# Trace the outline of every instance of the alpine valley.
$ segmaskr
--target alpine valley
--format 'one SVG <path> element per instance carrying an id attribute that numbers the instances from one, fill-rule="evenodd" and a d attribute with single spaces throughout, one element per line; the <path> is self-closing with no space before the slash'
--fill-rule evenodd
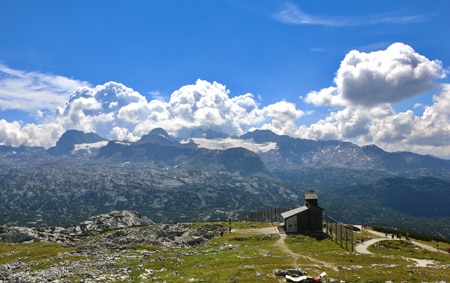
<path id="1" fill-rule="evenodd" d="M 273 208 L 298 206 L 303 204 L 303 193 L 312 190 L 316 191 L 325 214 L 345 223 L 358 223 L 438 236 L 450 239 L 450 160 L 406 152 L 387 152 L 373 145 L 363 147 L 347 142 L 305 140 L 277 134 L 264 130 L 258 130 L 236 137 L 229 137 L 213 131 L 197 132 L 189 140 L 179 140 L 157 127 L 138 141 L 109 141 L 94 133 L 85 133 L 75 130 L 65 132 L 53 148 L 0 146 L 0 225 L 41 227 L 50 226 L 68 226 L 96 215 L 118 210 L 132 210 L 148 217 L 157 223 L 204 221 L 239 219 L 248 212 Z"/>

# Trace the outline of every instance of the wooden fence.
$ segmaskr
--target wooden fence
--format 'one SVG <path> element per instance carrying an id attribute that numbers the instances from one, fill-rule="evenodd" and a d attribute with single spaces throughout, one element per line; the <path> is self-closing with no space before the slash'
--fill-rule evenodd
<path id="1" fill-rule="evenodd" d="M 349 251 L 354 251 L 354 244 L 353 229 L 347 225 L 344 224 L 337 221 L 329 216 L 327 216 L 326 221 L 326 225 L 327 233 L 330 237 L 333 240 L 343 248 Z"/>

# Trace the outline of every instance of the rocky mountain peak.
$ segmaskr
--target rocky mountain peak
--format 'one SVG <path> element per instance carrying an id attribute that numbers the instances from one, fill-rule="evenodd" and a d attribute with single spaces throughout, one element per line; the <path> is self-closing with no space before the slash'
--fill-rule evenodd
<path id="1" fill-rule="evenodd" d="M 141 144 L 146 143 L 166 144 L 171 145 L 179 144 L 179 142 L 174 138 L 169 135 L 164 129 L 160 128 L 156 128 L 152 130 L 147 135 L 143 135 L 139 141 L 137 142 Z"/>
<path id="2" fill-rule="evenodd" d="M 106 141 L 107 140 L 94 133 L 85 133 L 81 131 L 75 130 L 68 130 L 63 134 L 57 142 L 55 146 L 48 149 L 47 152 L 55 156 L 69 154 L 74 150 L 76 144 L 81 144 L 94 143 L 102 141 Z"/>
<path id="3" fill-rule="evenodd" d="M 255 142 L 258 143 L 262 143 L 272 141 L 277 141 L 286 136 L 280 136 L 276 134 L 269 130 L 254 130 L 256 131 L 249 132 L 239 137 L 242 139 L 251 139 Z"/>

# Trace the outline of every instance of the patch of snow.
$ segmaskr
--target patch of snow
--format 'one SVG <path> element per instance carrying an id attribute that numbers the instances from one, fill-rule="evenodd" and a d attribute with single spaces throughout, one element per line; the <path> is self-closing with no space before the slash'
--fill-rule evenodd
<path id="1" fill-rule="evenodd" d="M 274 142 L 260 143 L 256 143 L 251 140 L 245 140 L 229 138 L 221 139 L 192 138 L 191 138 L 198 146 L 202 148 L 206 148 L 212 150 L 224 150 L 238 147 L 242 147 L 254 152 L 267 152 L 273 149 L 277 149 L 277 144 Z M 187 143 L 190 141 L 183 141 L 183 143 Z"/>
<path id="2" fill-rule="evenodd" d="M 94 148 L 99 148 L 105 146 L 109 142 L 107 141 L 101 141 L 94 143 L 90 143 L 76 144 L 74 147 L 74 151 L 84 150 L 88 150 Z"/>
<path id="3" fill-rule="evenodd" d="M 121 141 L 115 141 L 116 144 L 127 145 L 127 146 L 132 145 L 130 143 Z"/>

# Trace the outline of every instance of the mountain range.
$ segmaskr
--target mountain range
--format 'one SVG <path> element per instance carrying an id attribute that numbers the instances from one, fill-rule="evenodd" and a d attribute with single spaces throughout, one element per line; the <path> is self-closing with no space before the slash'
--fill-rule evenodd
<path id="1" fill-rule="evenodd" d="M 432 234 L 450 239 L 450 160 L 408 152 L 387 152 L 374 145 L 359 146 L 349 142 L 308 140 L 279 135 L 267 130 L 257 130 L 234 138 L 211 131 L 200 132 L 188 140 L 180 140 L 170 135 L 164 129 L 156 128 L 136 141 L 109 141 L 95 134 L 71 130 L 64 133 L 53 148 L 0 146 L 0 225 L 67 226 L 92 216 L 114 210 L 135 210 L 160 223 L 188 221 L 219 220 L 238 218 L 252 211 L 278 207 L 291 207 L 303 204 L 303 193 L 313 190 L 319 194 L 319 204 L 327 215 L 344 222 L 363 223 Z"/>

